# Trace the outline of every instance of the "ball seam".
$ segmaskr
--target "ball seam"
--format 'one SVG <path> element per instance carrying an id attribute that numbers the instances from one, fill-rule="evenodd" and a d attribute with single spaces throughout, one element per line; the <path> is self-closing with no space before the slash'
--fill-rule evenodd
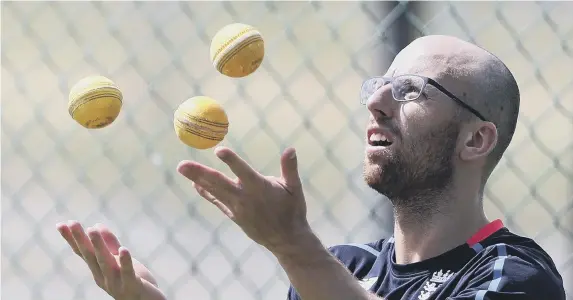
<path id="1" fill-rule="evenodd" d="M 217 141 L 222 141 L 224 138 L 227 132 L 225 131 L 213 131 L 208 128 L 200 126 L 196 126 L 196 124 L 188 124 L 184 123 L 179 120 L 176 121 L 179 121 L 175 123 L 175 126 L 182 130 L 195 136 L 210 140 Z M 208 134 L 211 133 L 215 133 L 217 134 L 210 135 Z M 197 129 L 197 127 L 200 127 L 201 129 Z M 208 130 L 200 130 L 202 129 L 206 129 Z"/>
<path id="2" fill-rule="evenodd" d="M 212 58 L 212 60 L 215 60 L 217 57 L 223 50 L 224 49 L 234 41 L 241 36 L 249 32 L 254 30 L 254 28 L 250 27 L 247 28 L 242 30 L 238 33 L 229 39 L 224 43 L 220 46 L 214 54 Z"/>
<path id="3" fill-rule="evenodd" d="M 218 72 L 222 72 L 225 65 L 226 64 L 238 53 L 247 47 L 254 42 L 263 40 L 260 36 L 255 35 L 255 36 L 250 37 L 229 52 L 224 55 L 218 62 L 217 67 L 216 65 Z"/>
<path id="4" fill-rule="evenodd" d="M 109 92 L 107 93 L 101 93 L 87 97 L 83 98 L 80 100 L 74 100 L 70 106 L 68 110 L 70 115 L 73 117 L 74 112 L 81 106 L 85 104 L 98 98 L 106 97 L 110 97 L 116 99 L 120 101 L 120 104 L 122 104 L 122 100 L 120 96 L 116 93 Z"/>
<path id="5" fill-rule="evenodd" d="M 69 97 L 71 99 L 77 98 L 84 94 L 99 90 L 108 88 L 111 89 L 119 91 L 119 88 L 114 84 L 110 82 L 98 82 L 97 84 L 95 83 L 90 84 L 89 87 L 77 88 L 72 88 Z"/>
<path id="6" fill-rule="evenodd" d="M 229 123 L 227 121 L 226 123 L 213 121 L 203 118 L 184 113 L 186 117 L 186 119 L 191 119 L 197 122 L 206 124 L 207 125 L 211 125 L 217 127 L 225 128 L 228 127 Z M 185 122 L 186 124 L 186 120 L 181 122 Z"/>

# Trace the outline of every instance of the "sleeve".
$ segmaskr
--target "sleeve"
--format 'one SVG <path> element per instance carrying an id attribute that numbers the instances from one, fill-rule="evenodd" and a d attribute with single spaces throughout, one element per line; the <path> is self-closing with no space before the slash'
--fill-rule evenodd
<path id="1" fill-rule="evenodd" d="M 291 284 L 288 290 L 287 296 L 287 300 L 301 300 L 300 297 L 292 285 Z"/>
<path id="2" fill-rule="evenodd" d="M 474 274 L 473 278 L 469 281 L 466 287 L 454 296 L 446 298 L 449 300 L 536 300 L 541 299 L 566 300 L 562 278 L 556 270 L 540 261 L 536 260 L 525 260 L 516 256 L 499 255 L 498 257 L 478 268 Z"/>

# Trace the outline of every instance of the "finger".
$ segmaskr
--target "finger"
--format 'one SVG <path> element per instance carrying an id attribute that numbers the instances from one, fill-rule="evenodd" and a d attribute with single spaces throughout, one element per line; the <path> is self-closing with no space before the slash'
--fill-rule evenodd
<path id="1" fill-rule="evenodd" d="M 221 212 L 222 212 L 229 218 L 234 221 L 235 219 L 233 212 L 223 203 L 220 201 L 216 199 L 212 202 Z"/>
<path id="2" fill-rule="evenodd" d="M 178 172 L 187 178 L 201 186 L 219 200 L 228 205 L 236 196 L 240 191 L 238 185 L 228 177 L 218 171 L 195 162 L 187 161 L 182 161 L 177 168 Z"/>
<path id="3" fill-rule="evenodd" d="M 119 253 L 119 249 L 121 246 L 121 244 L 118 239 L 105 225 L 99 223 L 94 226 L 98 230 L 108 249 L 112 255 L 118 255 Z"/>
<path id="4" fill-rule="evenodd" d="M 224 204 L 212 195 L 209 192 L 199 185 L 193 182 L 193 186 L 202 197 L 212 203 L 219 209 L 228 217 L 233 220 L 234 220 L 234 215 L 230 209 Z"/>
<path id="5" fill-rule="evenodd" d="M 85 233 L 81 225 L 77 222 L 71 221 L 69 225 L 73 237 L 77 245 L 82 257 L 88 266 L 98 286 L 103 286 L 103 275 L 100 268 L 95 255 L 92 243 Z"/>
<path id="6" fill-rule="evenodd" d="M 217 147 L 215 150 L 215 155 L 220 159 L 226 164 L 227 164 L 233 173 L 238 177 L 242 184 L 252 186 L 261 182 L 262 176 L 255 170 L 243 159 L 240 156 L 230 149 L 226 147 Z"/>
<path id="7" fill-rule="evenodd" d="M 57 229 L 61 235 L 66 241 L 70 246 L 75 254 L 81 257 L 82 257 L 82 255 L 72 235 L 72 233 L 69 227 L 64 223 L 59 223 L 56 225 Z"/>
<path id="8" fill-rule="evenodd" d="M 296 152 L 294 148 L 288 148 L 281 157 L 281 173 L 287 187 L 291 193 L 297 190 L 301 187 L 301 181 L 298 172 L 298 164 L 297 159 Z"/>
<path id="9" fill-rule="evenodd" d="M 178 172 L 184 176 L 192 181 L 200 184 L 205 187 L 208 185 L 216 185 L 229 190 L 237 189 L 238 187 L 234 181 L 225 175 L 218 171 L 214 169 L 198 163 L 190 161 L 183 161 L 179 163 L 177 168 Z"/>
<path id="10" fill-rule="evenodd" d="M 136 276 L 135 271 L 133 265 L 133 261 L 130 252 L 124 247 L 119 247 L 120 274 L 123 286 L 123 291 L 127 294 L 131 294 L 135 295 L 135 293 L 139 290 L 139 286 L 140 282 Z"/>
<path id="11" fill-rule="evenodd" d="M 115 259 L 111 253 L 108 249 L 100 233 L 97 229 L 93 228 L 93 229 L 88 230 L 88 235 L 93 245 L 94 249 L 95 256 L 100 268 L 103 275 L 107 282 L 115 283 L 119 278 L 119 267 Z"/>
<path id="12" fill-rule="evenodd" d="M 217 200 L 217 199 L 200 185 L 194 182 L 192 184 L 200 196 L 212 203 L 213 201 Z"/>

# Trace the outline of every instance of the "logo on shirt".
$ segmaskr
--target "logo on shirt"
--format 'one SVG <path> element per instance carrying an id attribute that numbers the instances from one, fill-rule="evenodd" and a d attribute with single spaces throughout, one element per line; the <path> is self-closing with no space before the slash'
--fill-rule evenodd
<path id="1" fill-rule="evenodd" d="M 364 289 L 369 290 L 376 282 L 378 278 L 379 277 L 373 277 L 371 278 L 359 280 L 359 283 Z"/>
<path id="2" fill-rule="evenodd" d="M 419 300 L 425 300 L 429 298 L 440 286 L 452 277 L 455 274 L 447 269 L 445 273 L 441 270 L 437 272 L 434 272 L 429 280 L 425 282 L 423 289 L 418 297 Z"/>

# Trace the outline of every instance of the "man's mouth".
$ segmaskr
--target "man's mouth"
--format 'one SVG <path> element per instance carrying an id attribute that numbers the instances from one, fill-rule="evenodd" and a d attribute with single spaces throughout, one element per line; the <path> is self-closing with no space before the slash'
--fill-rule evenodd
<path id="1" fill-rule="evenodd" d="M 370 146 L 381 147 L 386 147 L 391 146 L 394 142 L 394 137 L 390 132 L 390 131 L 383 128 L 372 128 L 374 127 L 367 129 L 367 137 L 368 143 Z"/>
<path id="2" fill-rule="evenodd" d="M 391 138 L 382 133 L 374 133 L 369 136 L 369 144 L 372 146 L 381 146 L 386 147 L 392 145 L 393 142 L 392 142 Z"/>

